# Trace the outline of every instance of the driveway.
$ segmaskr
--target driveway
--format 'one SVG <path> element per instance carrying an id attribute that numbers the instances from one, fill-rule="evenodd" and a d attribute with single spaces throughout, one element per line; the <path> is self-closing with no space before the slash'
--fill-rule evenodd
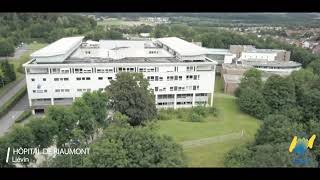
<path id="1" fill-rule="evenodd" d="M 10 127 L 14 124 L 16 119 L 26 110 L 29 108 L 28 97 L 27 93 L 23 98 L 22 97 L 15 106 L 5 115 L 1 118 L 0 119 L 0 136 L 4 135 L 5 131 L 6 133 Z"/>
<path id="2" fill-rule="evenodd" d="M 26 80 L 24 76 L 21 80 L 5 93 L 3 93 L 0 97 L 0 107 L 12 97 L 21 89 L 26 85 Z"/>

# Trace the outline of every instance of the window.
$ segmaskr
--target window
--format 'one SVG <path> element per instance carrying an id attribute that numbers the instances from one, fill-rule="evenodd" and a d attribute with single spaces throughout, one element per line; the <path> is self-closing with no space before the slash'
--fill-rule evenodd
<path id="1" fill-rule="evenodd" d="M 173 87 L 170 87 L 170 91 L 173 91 Z"/>
<path id="2" fill-rule="evenodd" d="M 60 89 L 55 89 L 55 92 L 60 92 Z"/>
<path id="3" fill-rule="evenodd" d="M 85 80 L 85 77 L 82 77 L 82 80 Z"/>
<path id="4" fill-rule="evenodd" d="M 90 77 L 86 77 L 86 80 L 90 80 Z"/>
<path id="5" fill-rule="evenodd" d="M 36 90 L 33 90 L 33 93 L 36 93 Z"/>
<path id="6" fill-rule="evenodd" d="M 81 78 L 79 77 L 77 77 L 76 80 L 81 80 Z"/>
<path id="7" fill-rule="evenodd" d="M 65 92 L 70 92 L 70 90 L 69 89 L 65 89 Z"/>
<path id="8" fill-rule="evenodd" d="M 155 91 L 158 91 L 158 87 L 155 87 Z"/>
<path id="9" fill-rule="evenodd" d="M 178 80 L 178 76 L 176 76 L 175 75 L 174 80 Z"/>
<path id="10" fill-rule="evenodd" d="M 46 81 L 46 78 L 43 78 L 43 81 Z"/>
<path id="11" fill-rule="evenodd" d="M 99 91 L 103 91 L 104 89 L 103 88 L 99 88 Z"/>
<path id="12" fill-rule="evenodd" d="M 108 77 L 108 80 L 112 80 L 112 77 Z"/>
<path id="13" fill-rule="evenodd" d="M 48 90 L 44 90 L 45 94 L 47 91 Z"/>
<path id="14" fill-rule="evenodd" d="M 163 77 L 159 77 L 159 81 L 163 81 Z"/>
<path id="15" fill-rule="evenodd" d="M 74 71 L 76 73 L 83 73 L 83 69 L 81 68 L 75 68 Z"/>
<path id="16" fill-rule="evenodd" d="M 98 80 L 103 80 L 103 77 L 98 77 Z"/>
<path id="17" fill-rule="evenodd" d="M 68 78 L 64 78 L 64 81 L 68 81 L 70 79 Z"/>
<path id="18" fill-rule="evenodd" d="M 33 78 L 31 78 L 31 81 L 35 81 L 35 79 Z"/>
<path id="19" fill-rule="evenodd" d="M 54 81 L 59 81 L 59 78 L 54 78 Z"/>
<path id="20" fill-rule="evenodd" d="M 183 80 L 182 79 L 182 76 L 179 76 L 179 81 Z"/>
<path id="21" fill-rule="evenodd" d="M 193 71 L 194 69 L 194 67 L 192 66 L 187 66 L 187 71 Z"/>

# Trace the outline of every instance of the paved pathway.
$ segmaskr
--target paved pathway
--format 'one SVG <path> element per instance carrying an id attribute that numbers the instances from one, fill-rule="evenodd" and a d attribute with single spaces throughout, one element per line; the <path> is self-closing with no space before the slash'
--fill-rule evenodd
<path id="1" fill-rule="evenodd" d="M 13 87 L 11 87 L 6 91 L 8 92 L 2 93 L 2 95 L 0 97 L 0 107 L 11 98 L 21 89 L 26 85 L 26 81 L 24 76 L 18 83 L 10 85 Z"/>
<path id="2" fill-rule="evenodd" d="M 0 136 L 1 136 L 14 124 L 16 119 L 27 109 L 29 108 L 28 97 L 27 93 L 23 98 L 20 99 L 16 105 L 12 108 L 11 109 L 8 113 L 1 118 L 0 119 Z"/>
<path id="3" fill-rule="evenodd" d="M 243 131 L 238 133 L 233 133 L 219 136 L 215 136 L 207 138 L 200 139 L 187 141 L 184 141 L 181 143 L 184 149 L 192 148 L 204 145 L 206 145 L 221 142 L 229 140 L 239 139 L 243 137 L 244 134 Z"/>

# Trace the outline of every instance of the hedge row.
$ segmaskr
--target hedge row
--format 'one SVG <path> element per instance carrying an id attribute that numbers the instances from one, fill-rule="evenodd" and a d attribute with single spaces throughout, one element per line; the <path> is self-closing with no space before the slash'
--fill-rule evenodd
<path id="1" fill-rule="evenodd" d="M 0 108 L 0 118 L 4 116 L 7 112 L 8 113 L 11 108 L 27 93 L 27 88 L 26 86 L 21 89 L 10 99 L 1 107 Z"/>

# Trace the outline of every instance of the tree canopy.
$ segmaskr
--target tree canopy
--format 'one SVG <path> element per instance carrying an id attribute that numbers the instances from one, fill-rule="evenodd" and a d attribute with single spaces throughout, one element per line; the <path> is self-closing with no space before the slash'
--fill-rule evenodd
<path id="1" fill-rule="evenodd" d="M 155 106 L 154 95 L 151 89 L 149 89 L 149 84 L 148 80 L 144 78 L 142 73 L 133 73 L 124 72 L 116 74 L 116 80 L 111 80 L 110 85 L 106 87 L 107 94 L 110 100 L 110 106 L 116 111 L 118 111 L 125 115 L 129 117 L 129 123 L 134 126 L 143 124 L 143 122 L 154 119 L 156 116 L 157 111 Z"/>

